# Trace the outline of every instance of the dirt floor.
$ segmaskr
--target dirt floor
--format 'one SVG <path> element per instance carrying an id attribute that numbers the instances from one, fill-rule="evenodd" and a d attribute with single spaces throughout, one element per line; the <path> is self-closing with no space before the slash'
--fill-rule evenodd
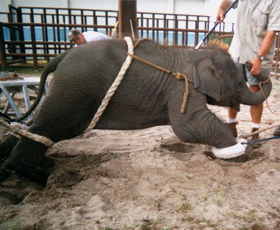
<path id="1" fill-rule="evenodd" d="M 275 230 L 280 229 L 280 155 L 279 140 L 263 142 L 262 146 L 255 149 L 248 145 L 246 155 L 234 160 L 222 160 L 209 158 L 204 152 L 210 151 L 211 147 L 204 145 L 183 143 L 178 140 L 169 126 L 159 126 L 143 130 L 127 131 L 95 130 L 82 137 L 60 142 L 51 147 L 47 154 L 56 160 L 57 165 L 44 188 L 21 177 L 14 173 L 11 177 L 0 183 L 0 230 L 6 229 L 74 230 L 171 230 L 176 229 L 195 230 L 199 229 L 210 230 L 218 229 L 225 230 Z M 238 116 L 239 120 L 238 130 L 239 134 L 250 132 L 251 126 L 248 106 L 242 106 Z M 280 113 L 280 81 L 273 80 L 274 88 L 267 102 L 273 111 Z M 265 104 L 262 129 L 280 120 L 278 115 L 271 113 Z M 227 109 L 211 106 L 211 110 L 222 119 L 226 119 Z M 261 133 L 262 138 L 271 137 L 274 129 L 269 129 Z"/>

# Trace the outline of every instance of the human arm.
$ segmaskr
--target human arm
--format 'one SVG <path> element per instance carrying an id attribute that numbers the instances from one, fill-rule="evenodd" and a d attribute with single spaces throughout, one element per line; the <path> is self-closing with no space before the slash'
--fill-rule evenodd
<path id="1" fill-rule="evenodd" d="M 261 46 L 259 50 L 258 55 L 261 56 L 265 57 L 268 52 L 273 44 L 275 39 L 276 33 L 276 31 L 274 31 L 270 30 L 269 32 L 268 30 L 265 36 Z M 255 57 L 251 62 L 252 64 L 252 68 L 250 72 L 253 75 L 257 75 L 260 73 L 261 67 L 261 62 L 262 62 L 259 57 Z"/>
<path id="2" fill-rule="evenodd" d="M 225 14 L 226 10 L 230 7 L 230 2 L 227 0 L 223 0 L 220 5 L 218 9 L 218 11 L 216 17 L 216 22 L 219 23 L 223 22 L 225 18 Z"/>

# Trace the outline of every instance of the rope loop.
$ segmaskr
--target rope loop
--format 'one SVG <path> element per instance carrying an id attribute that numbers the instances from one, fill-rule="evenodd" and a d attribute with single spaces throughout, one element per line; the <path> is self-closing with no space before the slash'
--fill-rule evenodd
<path id="1" fill-rule="evenodd" d="M 259 82 L 260 91 L 262 92 L 264 99 L 265 97 L 265 102 L 268 108 L 271 113 L 276 115 L 280 115 L 280 113 L 273 112 L 267 100 L 267 98 L 263 90 L 262 85 L 269 82 L 270 80 L 271 82 L 270 77 L 268 77 L 265 81 Z"/>
<path id="2" fill-rule="evenodd" d="M 15 123 L 9 124 L 2 120 L 0 120 L 0 124 L 4 126 L 9 129 L 9 132 L 19 138 L 22 137 L 20 136 L 26 137 L 36 142 L 43 144 L 48 147 L 51 147 L 54 143 L 52 140 L 46 137 L 36 134 L 30 132 L 26 130 L 27 128 L 27 126 L 22 125 L 24 124 Z"/>

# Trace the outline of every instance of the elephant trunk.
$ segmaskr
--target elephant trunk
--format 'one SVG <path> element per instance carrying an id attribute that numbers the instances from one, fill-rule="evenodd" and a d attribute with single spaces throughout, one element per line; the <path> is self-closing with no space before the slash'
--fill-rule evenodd
<path id="1" fill-rule="evenodd" d="M 261 103 L 266 100 L 269 96 L 271 92 L 272 88 L 272 83 L 270 79 L 268 79 L 265 83 L 261 84 L 261 90 L 256 93 L 252 93 L 249 89 L 242 92 L 241 95 L 240 103 L 242 104 L 249 105 L 257 105 Z"/>

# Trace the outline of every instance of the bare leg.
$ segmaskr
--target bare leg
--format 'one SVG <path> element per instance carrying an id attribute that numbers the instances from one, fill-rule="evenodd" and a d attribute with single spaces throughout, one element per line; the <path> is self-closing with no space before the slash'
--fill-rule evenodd
<path id="1" fill-rule="evenodd" d="M 250 111 L 252 122 L 256 124 L 260 124 L 263 111 L 263 103 L 253 106 L 250 107 Z M 253 85 L 249 87 L 251 91 L 251 92 L 255 93 L 259 91 L 260 89 L 258 85 Z"/>
<path id="2" fill-rule="evenodd" d="M 258 131 L 260 126 L 263 110 L 263 103 L 256 105 L 250 107 L 250 112 L 252 124 L 252 132 Z M 249 88 L 251 92 L 255 93 L 259 91 L 260 89 L 261 88 L 257 85 L 250 85 Z M 250 145 L 254 148 L 258 148 L 261 147 L 261 143 L 254 143 Z M 259 134 L 254 134 L 256 135 L 253 135 L 251 140 L 258 140 L 259 138 Z"/>
<path id="3" fill-rule="evenodd" d="M 227 126 L 231 131 L 234 137 L 237 137 L 237 130 L 236 125 L 239 123 L 236 121 L 237 113 L 238 113 L 235 109 L 229 108 L 228 109 L 228 117 L 226 125 L 227 125 Z"/>
<path id="4" fill-rule="evenodd" d="M 237 115 L 238 112 L 234 109 L 230 108 L 228 108 L 228 118 L 232 119 L 236 119 Z"/>

